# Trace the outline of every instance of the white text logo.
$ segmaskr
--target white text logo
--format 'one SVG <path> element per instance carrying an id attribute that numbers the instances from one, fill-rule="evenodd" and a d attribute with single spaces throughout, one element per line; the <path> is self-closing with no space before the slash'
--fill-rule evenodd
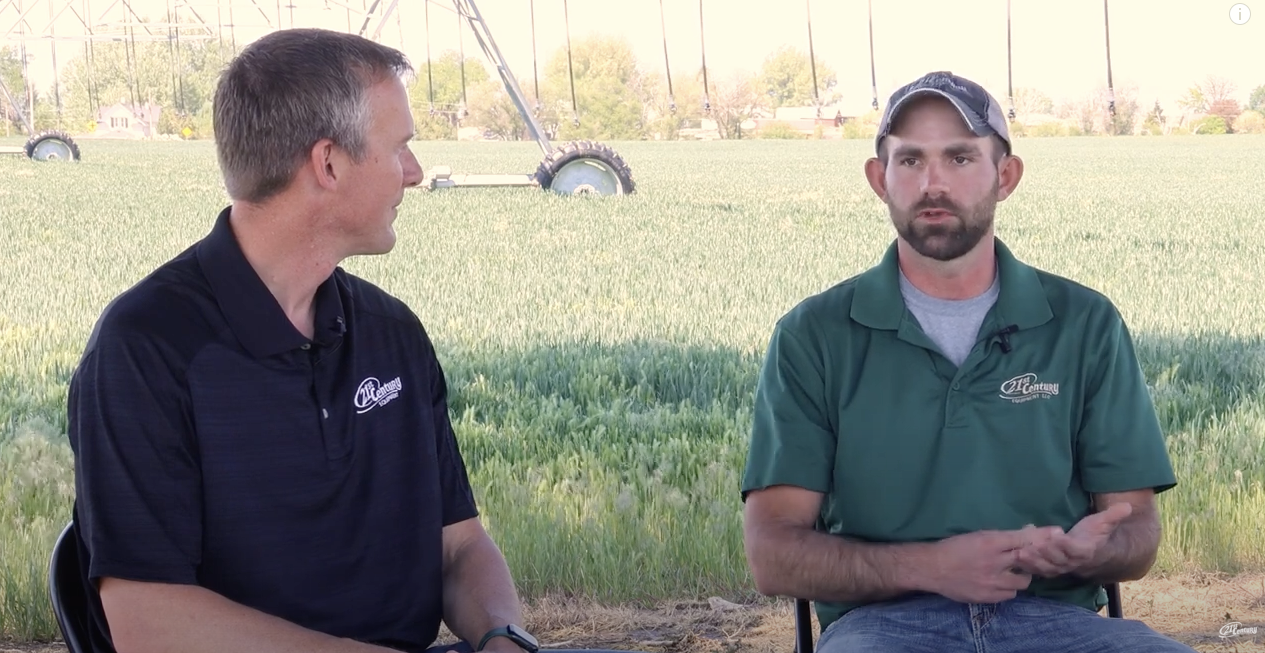
<path id="1" fill-rule="evenodd" d="M 354 403 L 360 415 L 367 412 L 375 407 L 384 405 L 398 397 L 402 388 L 402 383 L 399 376 L 384 384 L 374 377 L 368 377 L 361 382 L 355 394 Z"/>
<path id="2" fill-rule="evenodd" d="M 1027 373 L 1013 378 L 1001 384 L 1001 392 L 1000 397 L 1016 403 L 1022 403 L 1033 399 L 1054 397 L 1059 394 L 1059 383 L 1038 382 L 1036 373 Z"/>
<path id="3" fill-rule="evenodd" d="M 1226 639 L 1242 634 L 1257 634 L 1258 627 L 1242 627 L 1241 622 L 1230 622 L 1223 626 L 1219 632 L 1221 638 Z"/>

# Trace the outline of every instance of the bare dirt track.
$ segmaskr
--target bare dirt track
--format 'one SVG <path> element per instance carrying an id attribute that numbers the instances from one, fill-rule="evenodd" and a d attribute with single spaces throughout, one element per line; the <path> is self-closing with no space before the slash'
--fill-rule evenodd
<path id="1" fill-rule="evenodd" d="M 571 601 L 542 601 L 528 607 L 526 624 L 548 648 L 613 648 L 658 653 L 785 653 L 793 652 L 794 626 L 790 601 L 753 605 L 736 605 L 715 598 L 711 601 L 667 602 L 652 609 L 595 606 Z M 1233 577 L 1200 575 L 1147 579 L 1122 586 L 1125 617 L 1144 621 L 1154 629 L 1190 645 L 1202 653 L 1233 653 L 1265 652 L 1265 573 Z M 65 653 L 65 647 L 58 642 L 17 643 L 0 641 L 0 653 Z M 1256 634 L 1244 632 L 1223 639 L 1223 627 L 1236 621 L 1242 629 L 1256 628 Z"/>

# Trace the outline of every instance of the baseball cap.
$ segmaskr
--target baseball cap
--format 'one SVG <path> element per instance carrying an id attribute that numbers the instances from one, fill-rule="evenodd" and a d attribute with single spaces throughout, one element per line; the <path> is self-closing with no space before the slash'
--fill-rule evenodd
<path id="1" fill-rule="evenodd" d="M 877 150 L 882 141 L 890 132 L 891 127 L 899 112 L 911 99 L 922 95 L 933 94 L 946 98 L 955 106 L 972 132 L 978 136 L 998 135 L 1004 140 L 1009 154 L 1011 145 L 1007 121 L 997 100 L 977 83 L 947 71 L 936 71 L 928 74 L 895 91 L 890 98 L 879 125 L 875 143 Z"/>

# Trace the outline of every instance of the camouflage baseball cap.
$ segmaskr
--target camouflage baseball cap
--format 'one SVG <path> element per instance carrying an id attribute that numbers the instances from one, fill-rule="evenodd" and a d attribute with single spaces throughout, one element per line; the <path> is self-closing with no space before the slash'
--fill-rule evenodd
<path id="1" fill-rule="evenodd" d="M 1011 141 L 1008 130 L 1008 123 L 998 102 L 979 84 L 947 71 L 936 71 L 928 74 L 894 92 L 890 98 L 878 128 L 876 139 L 876 150 L 887 135 L 900 109 L 912 98 L 927 94 L 935 94 L 950 100 L 957 109 L 972 132 L 978 136 L 998 135 L 1005 141 L 1007 153 L 1011 152 Z"/>

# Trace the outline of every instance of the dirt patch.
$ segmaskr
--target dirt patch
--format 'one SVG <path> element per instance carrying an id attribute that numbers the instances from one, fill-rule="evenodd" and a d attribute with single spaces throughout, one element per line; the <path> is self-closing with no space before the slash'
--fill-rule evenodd
<path id="1" fill-rule="evenodd" d="M 544 646 L 551 648 L 599 648 L 624 649 L 653 653 L 788 653 L 793 650 L 794 632 L 793 604 L 787 600 L 740 606 L 723 600 L 665 602 L 653 608 L 602 606 L 571 600 L 554 599 L 537 602 L 526 609 L 526 626 L 538 636 Z M 1211 574 L 1151 578 L 1122 586 L 1125 618 L 1142 620 L 1156 630 L 1181 641 L 1202 653 L 1265 653 L 1265 573 L 1233 577 Z M 20 643 L 0 641 L 0 653 L 66 653 L 60 643 Z M 1240 628 L 1256 628 L 1256 633 L 1241 632 L 1225 639 L 1221 635 L 1224 627 L 1237 622 Z"/>
<path id="2" fill-rule="evenodd" d="M 0 640 L 0 653 L 66 653 L 66 647 L 60 643 L 20 643 L 4 640 Z"/>

